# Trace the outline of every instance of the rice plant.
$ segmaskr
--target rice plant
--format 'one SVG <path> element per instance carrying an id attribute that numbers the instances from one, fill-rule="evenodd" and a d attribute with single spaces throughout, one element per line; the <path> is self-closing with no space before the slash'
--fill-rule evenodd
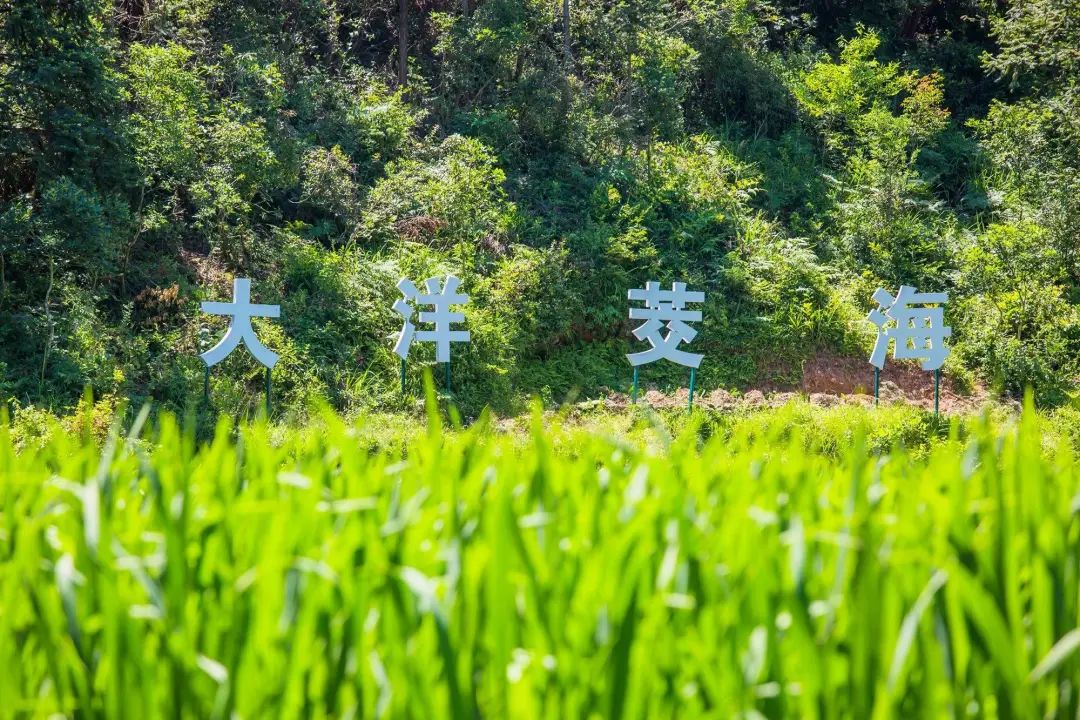
<path id="1" fill-rule="evenodd" d="M 485 423 L 451 433 L 435 419 L 402 450 L 370 448 L 359 425 L 326 418 L 315 433 L 222 423 L 212 441 L 200 444 L 167 417 L 152 431 L 114 434 L 104 448 L 77 434 L 58 434 L 41 447 L 15 452 L 5 427 L 0 434 L 0 717 L 214 718 L 758 718 L 1075 717 L 1080 709 L 1078 473 L 1069 447 L 1049 441 L 1033 412 L 1009 428 L 982 421 L 921 451 L 868 451 L 871 411 L 844 430 L 851 442 L 827 452 L 789 423 L 751 421 L 705 439 L 696 425 L 650 446 L 619 434 L 550 426 L 538 416 L 526 435 L 496 433 Z"/>

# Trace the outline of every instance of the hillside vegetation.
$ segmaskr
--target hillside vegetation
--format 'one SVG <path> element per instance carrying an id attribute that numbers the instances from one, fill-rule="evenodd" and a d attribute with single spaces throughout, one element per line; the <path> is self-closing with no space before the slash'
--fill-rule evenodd
<path id="1" fill-rule="evenodd" d="M 696 350 L 706 353 L 699 388 L 745 388 L 797 380 L 804 360 L 817 352 L 868 353 L 871 329 L 863 319 L 876 286 L 951 292 L 947 318 L 955 329 L 948 376 L 1017 397 L 1031 385 L 1040 404 L 1060 404 L 1074 391 L 1080 355 L 1080 0 L 202 0 L 19 0 L 0 5 L 0 396 L 11 404 L 71 408 L 84 389 L 182 411 L 201 396 L 203 366 L 197 356 L 220 336 L 223 320 L 200 315 L 198 301 L 228 299 L 232 276 L 252 277 L 256 301 L 282 304 L 281 320 L 256 324 L 264 341 L 283 356 L 274 376 L 278 408 L 304 408 L 317 399 L 345 411 L 403 408 L 390 336 L 400 327 L 392 309 L 397 278 L 456 272 L 473 299 L 466 313 L 474 341 L 453 357 L 456 399 L 471 417 L 484 405 L 512 413 L 532 394 L 549 403 L 629 386 L 626 290 L 650 280 L 685 281 L 708 294 Z M 213 373 L 214 407 L 240 413 L 261 402 L 261 374 L 250 358 L 240 352 Z M 645 378 L 662 388 L 686 383 L 682 370 L 652 365 Z M 414 389 L 427 356 L 420 351 L 409 374 Z"/>

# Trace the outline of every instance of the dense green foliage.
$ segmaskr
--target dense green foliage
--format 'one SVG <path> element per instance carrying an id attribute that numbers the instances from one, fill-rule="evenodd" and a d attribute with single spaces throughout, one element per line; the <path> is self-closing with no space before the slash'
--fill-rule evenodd
<path id="1" fill-rule="evenodd" d="M 349 426 L 327 415 L 308 431 L 246 427 L 233 434 L 224 420 L 214 441 L 198 446 L 167 417 L 151 439 L 137 429 L 98 446 L 91 428 L 56 434 L 42 446 L 0 430 L 0 717 L 176 717 L 602 718 L 795 717 L 805 718 L 1074 717 L 1077 712 L 1080 533 L 1075 504 L 1080 482 L 1074 451 L 1031 411 L 1018 426 L 971 419 L 944 430 L 928 415 L 907 408 L 822 410 L 796 405 L 746 417 L 698 417 L 674 437 L 644 416 L 578 419 L 568 426 L 536 415 L 531 432 L 496 433 L 483 420 L 466 431 L 391 430 L 384 421 Z"/>
<path id="2" fill-rule="evenodd" d="M 955 354 L 947 371 L 1017 396 L 1032 385 L 1040 402 L 1061 403 L 1073 389 L 1080 353 L 1080 75 L 1077 0 L 425 0 L 222 0 L 18 0 L 0 5 L 0 397 L 20 405 L 73 406 L 84 388 L 181 410 L 202 392 L 202 365 L 196 356 L 219 336 L 222 322 L 198 314 L 199 300 L 227 298 L 232 275 L 253 276 L 257 300 L 283 304 L 282 320 L 258 325 L 268 344 L 282 354 L 275 390 L 284 408 L 324 399 L 340 409 L 401 408 L 391 347 L 396 278 L 452 271 L 464 278 L 474 343 L 455 350 L 455 384 L 468 415 L 487 404 L 507 412 L 535 393 L 548 402 L 628 385 L 626 290 L 649 279 L 685 280 L 709 293 L 698 349 L 709 354 L 698 384 L 705 389 L 798 379 L 803 359 L 816 351 L 863 353 L 870 292 L 879 284 L 951 291 Z M 248 358 L 237 356 L 213 377 L 215 404 L 233 413 L 257 403 L 261 377 Z M 675 368 L 654 367 L 646 379 L 667 386 L 686 381 Z"/>

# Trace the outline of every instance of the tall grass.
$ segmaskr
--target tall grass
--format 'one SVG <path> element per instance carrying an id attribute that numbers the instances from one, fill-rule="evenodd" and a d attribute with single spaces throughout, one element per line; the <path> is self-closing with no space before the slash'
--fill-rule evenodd
<path id="1" fill-rule="evenodd" d="M 824 451 L 782 418 L 739 426 L 703 442 L 692 428 L 651 448 L 602 433 L 544 428 L 538 418 L 526 442 L 478 427 L 447 434 L 434 419 L 402 452 L 370 450 L 357 427 L 328 418 L 317 432 L 293 432 L 272 443 L 264 426 L 220 430 L 202 447 L 166 417 L 149 441 L 115 436 L 104 449 L 68 433 L 17 454 L 0 428 L 0 715 L 5 717 L 214 718 L 756 718 L 1074 717 L 1080 709 L 1078 475 L 1070 450 L 1047 442 L 1033 414 L 1004 431 L 977 422 L 965 439 L 948 438 L 916 456 L 899 449 L 881 457 L 864 449 L 872 413 L 849 428 L 846 447 Z"/>

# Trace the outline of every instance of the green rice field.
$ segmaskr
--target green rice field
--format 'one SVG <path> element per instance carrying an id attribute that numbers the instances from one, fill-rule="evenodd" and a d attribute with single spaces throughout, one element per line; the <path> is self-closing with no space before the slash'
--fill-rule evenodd
<path id="1" fill-rule="evenodd" d="M 221 424 L 213 440 L 198 442 L 167 417 L 98 442 L 87 432 L 56 432 L 40 443 L 20 442 L 4 422 L 0 446 L 0 717 L 173 718 L 1009 718 L 1076 717 L 1080 707 L 1080 480 L 1071 445 L 1031 411 L 1021 419 L 969 419 L 942 425 L 916 411 L 790 408 L 731 419 L 699 417 L 672 425 L 643 414 L 584 422 L 542 414 L 506 428 L 482 418 L 467 429 L 447 429 L 437 418 L 395 438 L 381 418 L 347 422 L 327 416 L 303 430 Z"/>

